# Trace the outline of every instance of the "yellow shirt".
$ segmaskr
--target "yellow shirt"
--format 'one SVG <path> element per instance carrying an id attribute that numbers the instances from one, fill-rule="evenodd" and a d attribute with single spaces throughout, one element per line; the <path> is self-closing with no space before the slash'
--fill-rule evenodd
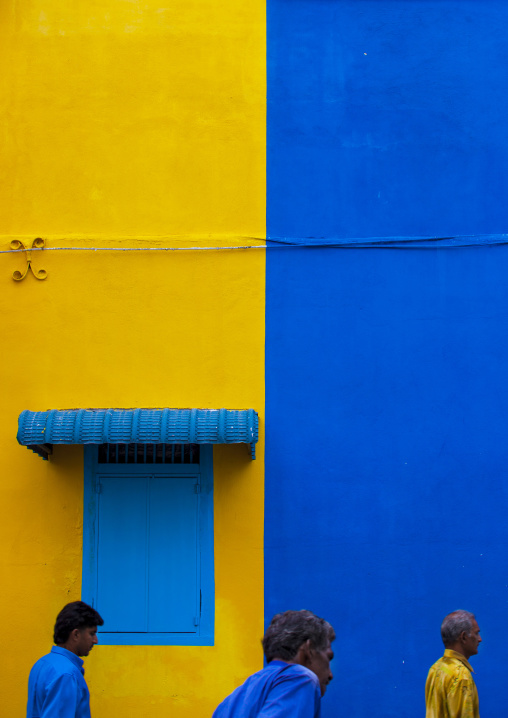
<path id="1" fill-rule="evenodd" d="M 471 674 L 473 670 L 466 658 L 456 651 L 446 649 L 443 656 L 430 668 L 426 683 L 425 693 L 426 701 L 426 718 L 479 718 L 479 703 L 477 689 Z"/>

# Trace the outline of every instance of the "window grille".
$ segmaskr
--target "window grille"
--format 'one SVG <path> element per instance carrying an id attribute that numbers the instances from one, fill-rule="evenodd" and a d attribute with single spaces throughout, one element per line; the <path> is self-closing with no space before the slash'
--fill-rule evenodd
<path id="1" fill-rule="evenodd" d="M 105 444 L 98 445 L 98 464 L 200 464 L 200 444 L 142 444 L 138 443 L 122 444 Z"/>

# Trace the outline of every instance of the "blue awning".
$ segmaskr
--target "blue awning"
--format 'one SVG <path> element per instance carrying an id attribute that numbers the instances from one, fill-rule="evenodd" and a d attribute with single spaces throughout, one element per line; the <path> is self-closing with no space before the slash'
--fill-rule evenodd
<path id="1" fill-rule="evenodd" d="M 39 412 L 25 410 L 19 415 L 17 441 L 47 459 L 53 444 L 100 444 L 161 443 L 178 444 L 195 443 L 199 444 L 246 443 L 251 445 L 252 458 L 255 458 L 255 444 L 258 439 L 258 415 L 254 410 L 200 409 L 96 409 L 54 410 Z"/>

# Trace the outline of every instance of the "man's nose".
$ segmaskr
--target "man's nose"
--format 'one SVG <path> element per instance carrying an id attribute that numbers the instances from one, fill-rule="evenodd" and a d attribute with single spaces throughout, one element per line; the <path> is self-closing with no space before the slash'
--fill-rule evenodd
<path id="1" fill-rule="evenodd" d="M 99 636 L 95 635 L 93 637 L 93 644 L 98 644 L 98 637 Z"/>

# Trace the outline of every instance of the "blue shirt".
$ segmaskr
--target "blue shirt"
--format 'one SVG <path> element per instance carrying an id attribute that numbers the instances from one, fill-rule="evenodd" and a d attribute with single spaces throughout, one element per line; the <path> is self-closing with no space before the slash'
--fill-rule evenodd
<path id="1" fill-rule="evenodd" d="M 42 657 L 35 663 L 30 673 L 28 689 L 27 718 L 90 718 L 89 693 L 84 677 L 83 660 L 67 649 L 59 647 L 53 647 L 50 653 Z"/>
<path id="2" fill-rule="evenodd" d="M 303 666 L 275 660 L 269 663 L 265 668 L 251 676 L 219 705 L 213 714 L 213 718 L 320 718 L 321 695 L 319 680 L 313 672 Z"/>

